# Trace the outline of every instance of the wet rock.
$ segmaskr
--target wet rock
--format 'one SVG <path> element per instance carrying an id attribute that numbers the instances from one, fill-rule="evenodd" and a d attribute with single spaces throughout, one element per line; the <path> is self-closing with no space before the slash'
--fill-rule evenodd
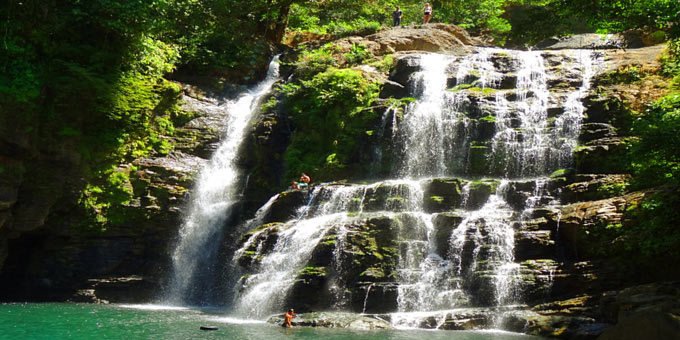
<path id="1" fill-rule="evenodd" d="M 640 319 L 646 319 L 644 313 L 649 312 L 664 314 L 665 313 L 674 313 L 676 320 L 680 311 L 680 282 L 661 282 L 630 287 L 622 290 L 609 292 L 604 295 L 601 301 L 601 309 L 604 316 L 607 321 L 613 323 L 621 322 L 639 313 L 643 313 Z M 633 322 L 644 322 L 641 320 Z"/>
<path id="2" fill-rule="evenodd" d="M 553 240 L 551 231 L 543 230 L 536 231 L 518 231 L 515 235 L 515 256 L 516 260 L 535 259 L 550 258 L 555 255 L 555 241 Z"/>
<path id="3" fill-rule="evenodd" d="M 574 311 L 572 314 L 554 313 L 541 308 L 545 307 L 542 304 L 540 308 L 535 307 L 530 310 L 523 310 L 509 311 L 502 314 L 502 321 L 503 329 L 535 335 L 553 338 L 570 339 L 594 339 L 611 325 L 599 322 L 595 318 L 582 316 L 583 311 Z M 577 298 L 572 300 L 560 301 L 550 304 L 553 307 L 563 304 L 566 306 L 576 305 L 577 306 L 583 306 L 583 301 L 588 301 L 588 297 L 583 298 Z"/>
<path id="4" fill-rule="evenodd" d="M 495 136 L 496 132 L 496 125 L 495 118 L 491 116 L 487 116 L 482 118 L 475 121 L 475 126 L 473 130 L 474 131 L 473 140 L 477 142 L 483 142 L 491 140 Z"/>
<path id="5" fill-rule="evenodd" d="M 489 168 L 489 153 L 491 152 L 491 148 L 489 146 L 476 144 L 478 145 L 471 145 L 469 151 L 469 165 L 468 174 L 474 176 L 482 176 L 486 174 Z"/>
<path id="6" fill-rule="evenodd" d="M 436 215 L 433 220 L 433 224 L 435 228 L 435 233 L 436 253 L 443 258 L 447 257 L 450 251 L 450 239 L 452 231 L 459 226 L 463 219 L 463 217 L 456 213 L 447 212 L 445 213 L 441 213 Z"/>
<path id="7" fill-rule="evenodd" d="M 382 98 L 395 98 L 400 99 L 409 96 L 409 91 L 407 87 L 395 81 L 386 80 L 383 85 L 379 97 Z"/>
<path id="8" fill-rule="evenodd" d="M 480 180 L 469 182 L 468 186 L 468 190 L 469 190 L 467 199 L 465 203 L 465 208 L 471 210 L 476 210 L 481 208 L 488 200 L 491 195 L 495 193 L 497 188 L 500 183 L 498 180 L 488 180 Z"/>
<path id="9" fill-rule="evenodd" d="M 406 55 L 398 58 L 395 65 L 390 74 L 389 80 L 401 86 L 402 88 L 409 84 L 409 81 L 412 74 L 420 70 L 420 57 L 416 55 Z"/>
<path id="10" fill-rule="evenodd" d="M 599 173 L 603 174 L 620 173 L 624 172 L 627 166 L 626 159 L 629 143 L 620 138 L 607 138 L 595 140 L 589 143 L 585 146 L 581 146 L 576 149 L 574 156 L 577 171 L 584 173 Z"/>
<path id="11" fill-rule="evenodd" d="M 368 284 L 364 284 L 357 287 L 352 295 L 352 309 L 357 312 L 368 313 L 387 313 L 396 311 L 398 308 L 398 285 L 394 283 L 377 283 L 373 282 Z"/>
<path id="12" fill-rule="evenodd" d="M 244 247 L 246 246 L 246 242 L 250 242 L 237 259 L 237 263 L 241 266 L 247 268 L 257 264 L 262 260 L 262 256 L 268 254 L 274 247 L 278 239 L 278 234 L 285 225 L 282 223 L 275 222 L 262 225 L 254 229 L 243 235 L 241 239 L 240 244 Z"/>
<path id="13" fill-rule="evenodd" d="M 575 182 L 564 187 L 562 194 L 562 200 L 567 203 L 580 201 L 597 200 L 607 198 L 625 193 L 628 183 L 630 179 L 630 175 L 614 174 L 612 175 L 600 175 L 582 176 Z"/>
<path id="14" fill-rule="evenodd" d="M 597 123 L 610 125 L 619 131 L 628 131 L 631 125 L 632 120 L 632 116 L 627 106 L 622 100 L 615 96 L 589 95 L 584 100 L 584 105 L 586 109 L 586 117 L 584 120 L 584 125 L 591 123 Z"/>
<path id="15" fill-rule="evenodd" d="M 590 236 L 590 229 L 610 225 L 622 224 L 623 215 L 627 208 L 632 205 L 636 205 L 650 192 L 635 192 L 622 196 L 596 201 L 581 202 L 563 206 L 560 210 L 559 221 L 559 236 L 561 244 L 569 254 L 585 256 L 590 253 L 589 244 Z M 555 215 L 554 219 L 558 219 Z"/>
<path id="16" fill-rule="evenodd" d="M 535 181 L 514 181 L 509 183 L 505 194 L 507 203 L 514 209 L 519 211 L 524 210 L 527 202 L 528 198 L 532 196 L 536 185 Z"/>
<path id="17" fill-rule="evenodd" d="M 264 216 L 263 223 L 278 222 L 284 222 L 289 220 L 296 216 L 298 209 L 306 203 L 308 194 L 307 190 L 291 190 L 280 193 L 278 198 L 272 203 L 268 214 Z"/>
<path id="18" fill-rule="evenodd" d="M 291 306 L 295 306 L 294 308 L 299 311 L 305 311 L 318 310 L 323 308 L 331 303 L 331 297 L 328 290 L 324 289 L 327 282 L 328 271 L 326 267 L 319 267 L 307 266 L 300 271 L 295 282 L 292 286 L 284 305 Z M 312 294 L 311 292 L 317 292 Z"/>
<path id="19" fill-rule="evenodd" d="M 79 290 L 75 296 L 71 300 L 75 302 L 115 303 L 132 303 L 140 301 L 148 301 L 154 297 L 159 287 L 158 282 L 150 280 L 147 278 L 139 276 L 128 276 L 124 277 L 108 277 L 88 280 L 88 288 Z M 91 298 L 91 301 L 78 301 L 84 298 Z M 91 296 L 81 294 L 84 292 L 91 293 Z"/>
<path id="20" fill-rule="evenodd" d="M 424 207 L 426 211 L 431 212 L 449 211 L 458 208 L 461 202 L 462 186 L 462 181 L 458 179 L 434 179 L 427 184 L 424 193 L 424 197 L 425 203 Z"/>
<path id="21" fill-rule="evenodd" d="M 668 312 L 648 311 L 644 311 L 635 313 L 624 319 L 620 320 L 617 325 L 604 331 L 597 339 L 600 340 L 626 340 L 649 339 L 676 339 L 680 338 L 680 317 L 677 312 L 673 313 Z"/>
<path id="22" fill-rule="evenodd" d="M 579 138 L 579 142 L 584 143 L 591 142 L 598 139 L 609 138 L 617 136 L 617 132 L 615 128 L 610 124 L 598 123 L 587 123 L 582 125 L 580 134 Z"/>
<path id="23" fill-rule="evenodd" d="M 402 184 L 383 183 L 376 187 L 370 188 L 366 191 L 363 201 L 364 206 L 364 211 L 395 211 L 395 212 L 407 210 L 409 205 L 409 198 L 412 194 L 410 185 Z M 359 201 L 357 203 L 357 210 Z"/>

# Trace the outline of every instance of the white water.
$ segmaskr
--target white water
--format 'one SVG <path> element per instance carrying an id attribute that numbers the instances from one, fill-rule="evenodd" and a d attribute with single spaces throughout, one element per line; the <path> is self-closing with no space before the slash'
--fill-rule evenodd
<path id="1" fill-rule="evenodd" d="M 447 80 L 447 69 L 452 61 L 451 57 L 438 54 L 426 54 L 421 56 L 421 62 L 422 70 L 412 75 L 413 92 L 421 97 L 414 103 L 409 105 L 405 112 L 404 119 L 399 125 L 396 137 L 397 143 L 400 147 L 398 152 L 402 155 L 400 167 L 395 168 L 398 177 L 417 178 L 437 176 L 444 176 L 450 173 L 456 151 L 465 148 L 457 143 L 459 126 L 466 118 L 459 111 L 459 106 L 465 97 L 458 93 L 454 93 L 446 90 Z"/>
<path id="2" fill-rule="evenodd" d="M 602 56 L 588 50 L 574 51 L 577 62 L 577 64 L 581 66 L 582 82 L 581 86 L 575 91 L 568 95 L 564 105 L 565 109 L 563 114 L 556 118 L 554 131 L 553 135 L 554 147 L 557 151 L 558 162 L 559 167 L 566 167 L 571 165 L 572 155 L 577 145 L 578 138 L 585 109 L 583 103 L 583 99 L 590 90 L 592 79 L 600 68 L 602 64 Z"/>
<path id="3" fill-rule="evenodd" d="M 197 273 L 203 269 L 212 270 L 223 227 L 232 207 L 238 200 L 239 171 L 235 162 L 241 145 L 255 111 L 259 98 L 268 92 L 278 77 L 278 56 L 270 64 L 266 79 L 253 89 L 242 95 L 235 101 L 231 101 L 222 106 L 228 113 L 226 126 L 221 143 L 211 159 L 202 170 L 191 193 L 191 200 L 188 212 L 180 229 L 178 241 L 172 255 L 172 267 L 173 273 L 166 300 L 174 304 L 190 302 L 187 298 L 194 287 Z"/>

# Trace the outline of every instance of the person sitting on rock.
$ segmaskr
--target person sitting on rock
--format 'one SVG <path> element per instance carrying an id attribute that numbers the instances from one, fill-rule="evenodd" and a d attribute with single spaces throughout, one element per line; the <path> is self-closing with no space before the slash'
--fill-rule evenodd
<path id="1" fill-rule="evenodd" d="M 292 327 L 292 319 L 296 317 L 296 312 L 295 314 L 294 309 L 290 309 L 284 314 L 284 318 L 283 327 L 290 328 Z"/>
<path id="2" fill-rule="evenodd" d="M 303 172 L 300 177 L 298 185 L 300 189 L 303 189 L 308 187 L 311 182 L 311 178 L 307 174 Z"/>
<path id="3" fill-rule="evenodd" d="M 290 187 L 291 190 L 299 190 L 300 188 L 297 182 L 296 181 L 292 181 Z"/>

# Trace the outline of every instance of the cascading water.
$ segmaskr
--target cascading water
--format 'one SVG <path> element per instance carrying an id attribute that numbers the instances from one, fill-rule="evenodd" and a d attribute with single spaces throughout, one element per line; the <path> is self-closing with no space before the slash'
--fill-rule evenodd
<path id="1" fill-rule="evenodd" d="M 464 118 L 458 111 L 459 104 L 465 97 L 446 91 L 447 79 L 447 69 L 452 60 L 449 56 L 434 54 L 428 54 L 421 57 L 422 70 L 414 74 L 411 79 L 414 95 L 419 96 L 419 100 L 408 107 L 405 114 L 406 119 L 400 123 L 396 138 L 399 145 L 404 146 L 399 150 L 404 156 L 401 160 L 401 165 L 395 169 L 398 176 L 414 178 L 430 176 L 445 175 L 451 172 L 451 167 L 456 164 L 454 157 L 459 156 L 455 151 L 466 149 L 460 142 L 458 131 L 460 125 Z"/>
<path id="2" fill-rule="evenodd" d="M 319 294 L 333 295 L 327 306 L 369 312 L 372 294 L 388 294 L 395 287 L 392 324 L 405 327 L 421 327 L 427 318 L 434 318 L 427 327 L 442 327 L 450 309 L 480 306 L 501 306 L 521 302 L 521 289 L 517 281 L 520 265 L 515 258 L 517 229 L 539 208 L 557 203 L 549 193 L 547 175 L 555 169 L 569 165 L 579 132 L 584 109 L 581 101 L 587 93 L 598 62 L 589 51 L 566 51 L 555 57 L 536 51 L 523 52 L 481 48 L 475 53 L 462 57 L 433 54 L 419 55 L 419 70 L 410 76 L 409 89 L 416 100 L 404 109 L 403 119 L 394 106 L 386 111 L 381 122 L 380 137 L 391 138 L 396 161 L 391 174 L 401 179 L 382 181 L 365 185 L 321 184 L 310 190 L 307 200 L 294 219 L 273 226 L 266 225 L 248 235 L 234 261 L 247 254 L 252 264 L 237 286 L 236 311 L 241 315 L 261 317 L 286 307 L 288 294 L 303 281 L 303 273 L 321 244 L 333 244 L 331 265 L 324 266 L 326 285 Z M 394 264 L 394 274 L 376 281 L 352 280 L 343 275 L 351 271 L 343 265 L 379 247 L 369 244 L 360 252 L 350 246 L 359 231 L 354 226 L 377 217 L 388 218 L 398 259 Z M 557 58 L 581 78 L 579 88 L 552 92 L 550 82 L 557 70 L 545 61 L 549 57 Z M 511 202 L 516 187 L 530 187 L 520 206 Z M 451 186 L 453 192 L 432 190 L 435 182 Z M 452 201 L 448 210 L 437 211 L 437 203 Z M 349 297 L 352 288 L 360 297 Z M 564 108 L 556 114 L 553 106 Z M 356 274 L 366 277 L 369 270 Z"/>
<path id="3" fill-rule="evenodd" d="M 256 110 L 258 99 L 269 91 L 278 77 L 278 56 L 270 63 L 267 78 L 253 89 L 242 95 L 237 100 L 228 102 L 221 106 L 228 112 L 226 126 L 221 143 L 206 166 L 202 169 L 191 194 L 189 209 L 179 233 L 179 239 L 172 255 L 172 275 L 165 299 L 172 304 L 194 303 L 194 296 L 209 290 L 214 281 L 210 277 L 216 275 L 217 254 L 224 225 L 234 205 L 238 200 L 239 170 L 235 162 L 238 155 L 238 151 L 246 134 L 248 125 Z"/>

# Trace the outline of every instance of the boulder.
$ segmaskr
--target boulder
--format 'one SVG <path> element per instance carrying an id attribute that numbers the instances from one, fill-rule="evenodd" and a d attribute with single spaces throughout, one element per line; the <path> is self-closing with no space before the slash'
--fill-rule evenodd
<path id="1" fill-rule="evenodd" d="M 398 58 L 390 74 L 389 81 L 394 82 L 394 85 L 390 85 L 386 84 L 389 88 L 395 86 L 401 86 L 401 89 L 397 89 L 399 93 L 408 85 L 411 75 L 419 70 L 420 70 L 420 57 L 417 55 L 405 55 Z M 387 98 L 383 97 L 381 94 L 381 98 Z M 408 91 L 405 92 L 408 94 Z"/>
<path id="2" fill-rule="evenodd" d="M 396 311 L 398 308 L 398 284 L 391 282 L 379 283 L 373 282 L 371 283 L 360 283 L 354 290 L 351 298 L 352 309 L 357 312 L 366 313 L 388 313 Z"/>
<path id="3" fill-rule="evenodd" d="M 615 137 L 617 136 L 617 130 L 612 125 L 603 123 L 586 123 L 582 124 L 581 131 L 579 137 L 579 143 L 587 143 L 599 139 Z"/>
<path id="4" fill-rule="evenodd" d="M 596 339 L 601 340 L 627 340 L 650 339 L 676 339 L 680 338 L 680 316 L 676 308 L 676 313 L 653 311 L 643 311 L 635 313 L 620 321 L 617 325 L 606 330 Z"/>
<path id="5" fill-rule="evenodd" d="M 470 37 L 465 30 L 456 26 L 443 24 L 435 24 L 420 27 L 408 28 L 395 28 L 381 31 L 375 34 L 364 37 L 369 42 L 365 45 L 376 55 L 380 55 L 404 51 L 416 51 L 443 52 L 456 50 L 467 51 L 467 46 L 480 43 Z"/>
<path id="6" fill-rule="evenodd" d="M 593 33 L 578 34 L 564 37 L 553 37 L 540 42 L 534 46 L 535 49 L 548 50 L 573 49 L 615 49 L 638 48 L 644 47 L 643 34 L 641 30 L 630 30 L 622 33 L 610 34 L 605 35 Z"/>

